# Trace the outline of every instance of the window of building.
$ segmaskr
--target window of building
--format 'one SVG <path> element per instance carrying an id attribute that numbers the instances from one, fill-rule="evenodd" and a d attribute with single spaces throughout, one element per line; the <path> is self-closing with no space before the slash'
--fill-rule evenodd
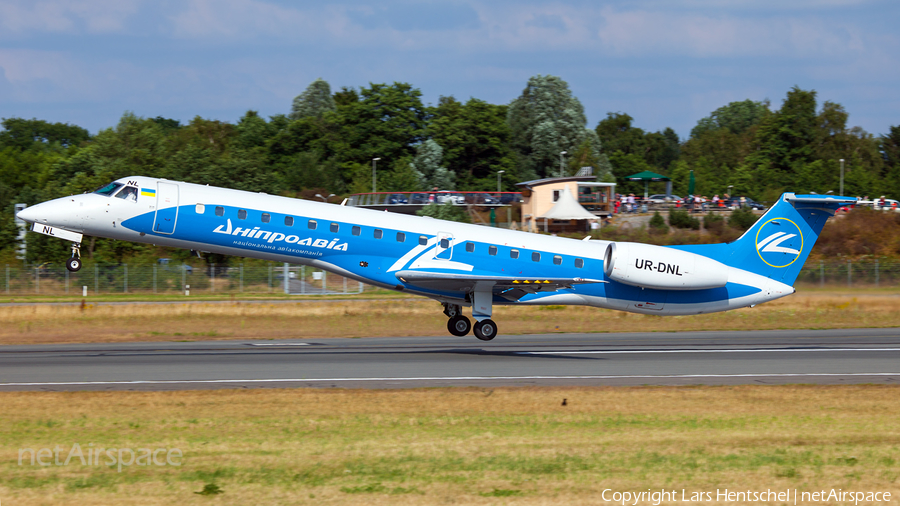
<path id="1" fill-rule="evenodd" d="M 242 209 L 238 210 L 238 219 L 243 220 L 245 220 L 247 217 L 247 211 L 245 210 Z"/>
<path id="2" fill-rule="evenodd" d="M 467 242 L 465 246 L 466 253 L 467 252 L 474 252 L 475 247 L 474 243 L 470 242 Z"/>
<path id="3" fill-rule="evenodd" d="M 375 229 L 374 232 L 374 238 L 377 239 L 381 239 L 383 236 L 383 231 L 380 229 Z"/>
<path id="4" fill-rule="evenodd" d="M 357 226 L 353 226 L 351 232 L 352 230 L 352 235 L 357 236 L 359 236 L 361 233 L 361 227 Z"/>
<path id="5" fill-rule="evenodd" d="M 197 203 L 195 207 L 195 210 L 197 214 L 204 214 L 205 212 L 205 208 L 204 204 Z"/>
<path id="6" fill-rule="evenodd" d="M 584 260 L 580 258 L 576 258 L 574 264 L 576 268 L 583 268 L 584 264 Z"/>
<path id="7" fill-rule="evenodd" d="M 338 233 L 339 231 L 339 224 L 337 223 L 331 223 L 330 226 L 330 232 L 334 233 Z"/>
<path id="8" fill-rule="evenodd" d="M 292 227 L 294 224 L 294 218 L 291 216 L 285 216 L 284 223 L 287 226 Z"/>
<path id="9" fill-rule="evenodd" d="M 515 249 L 511 249 L 513 250 L 510 250 L 510 257 L 513 259 L 518 259 L 519 257 L 519 250 Z"/>
<path id="10" fill-rule="evenodd" d="M 532 254 L 531 256 L 533 261 L 535 262 L 539 262 L 541 257 L 541 254 L 538 252 L 532 252 Z"/>
<path id="11" fill-rule="evenodd" d="M 553 264 L 556 265 L 561 265 L 562 261 L 562 257 L 558 255 L 555 255 L 553 258 Z"/>
<path id="12" fill-rule="evenodd" d="M 262 213 L 261 218 L 262 223 L 269 223 L 271 220 L 271 215 L 268 213 Z"/>
<path id="13" fill-rule="evenodd" d="M 490 246 L 489 247 L 488 251 L 490 256 L 496 256 L 498 252 L 498 250 L 497 246 L 492 246 L 494 245 Z"/>
<path id="14" fill-rule="evenodd" d="M 553 190 L 553 202 L 557 202 L 559 199 L 561 192 L 560 190 Z"/>
<path id="15" fill-rule="evenodd" d="M 317 227 L 317 222 L 314 220 L 309 220 L 308 223 L 308 229 L 315 230 Z"/>
<path id="16" fill-rule="evenodd" d="M 397 242 L 405 242 L 405 233 L 401 232 L 397 232 L 396 237 Z"/>
<path id="17" fill-rule="evenodd" d="M 215 209 L 215 215 L 218 216 L 224 216 L 224 208 L 221 206 L 216 206 Z"/>

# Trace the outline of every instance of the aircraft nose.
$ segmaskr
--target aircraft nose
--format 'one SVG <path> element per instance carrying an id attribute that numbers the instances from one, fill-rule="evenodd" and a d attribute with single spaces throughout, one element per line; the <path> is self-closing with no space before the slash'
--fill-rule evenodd
<path id="1" fill-rule="evenodd" d="M 73 198 L 60 198 L 29 207 L 17 213 L 17 217 L 28 222 L 38 223 L 66 228 L 66 227 L 80 227 L 80 221 L 76 215 Z"/>

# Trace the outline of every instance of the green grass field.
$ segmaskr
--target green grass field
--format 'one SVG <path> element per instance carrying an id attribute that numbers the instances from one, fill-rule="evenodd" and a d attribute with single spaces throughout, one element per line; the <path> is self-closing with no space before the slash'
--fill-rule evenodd
<path id="1" fill-rule="evenodd" d="M 900 423 L 900 389 L 889 386 L 744 386 L 740 387 L 445 389 L 368 391 L 315 389 L 144 393 L 1 393 L 0 500 L 7 505 L 160 504 L 412 504 L 601 504 L 602 490 L 635 491 L 671 489 L 691 491 L 793 489 L 804 491 L 827 489 L 887 491 L 900 498 Z M 183 454 L 179 466 L 130 466 L 84 465 L 75 458 L 67 465 L 18 465 L 18 449 L 61 447 L 61 462 L 76 442 L 83 448 L 178 448 Z"/>

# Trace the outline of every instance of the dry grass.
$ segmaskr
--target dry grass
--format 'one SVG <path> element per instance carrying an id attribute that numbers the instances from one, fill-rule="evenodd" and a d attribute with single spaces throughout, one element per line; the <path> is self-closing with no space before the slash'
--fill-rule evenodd
<path id="1" fill-rule="evenodd" d="M 0 306 L 0 344 L 84 342 L 112 342 L 217 339 L 267 339 L 431 335 L 446 335 L 446 319 L 437 303 L 425 298 L 376 301 L 347 301 L 280 303 L 275 304 L 255 303 L 88 305 L 84 308 L 64 305 Z M 602 332 L 724 330 L 807 328 L 887 327 L 900 326 L 900 297 L 890 294 L 858 296 L 810 293 L 795 295 L 752 308 L 705 315 L 673 317 L 648 316 L 586 307 L 544 306 L 496 307 L 494 317 L 504 334 L 571 332 Z"/>
<path id="2" fill-rule="evenodd" d="M 792 489 L 880 490 L 900 494 L 900 426 L 895 419 L 900 406 L 900 389 L 891 386 L 791 387 L 737 387 L 454 389 L 426 389 L 397 391 L 279 390 L 129 393 L 1 393 L 0 499 L 11 504 L 409 504 L 599 504 L 602 490 L 686 489 L 690 491 Z M 83 446 L 177 448 L 185 452 L 182 467 L 129 467 L 119 473 L 101 466 L 17 466 L 17 448 L 63 446 L 63 456 L 76 441 Z M 208 484 L 216 484 L 226 493 L 211 498 L 193 494 Z"/>

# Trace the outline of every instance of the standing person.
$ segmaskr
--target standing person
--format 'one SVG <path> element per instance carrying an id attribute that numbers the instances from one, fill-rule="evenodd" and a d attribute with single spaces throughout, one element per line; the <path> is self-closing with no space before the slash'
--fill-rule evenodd
<path id="1" fill-rule="evenodd" d="M 721 207 L 720 202 L 720 200 L 718 194 L 715 194 L 713 198 L 712 199 L 712 205 L 714 208 L 717 207 Z"/>
<path id="2" fill-rule="evenodd" d="M 740 207 L 741 209 L 745 208 L 746 202 L 746 198 L 745 196 L 741 196 L 739 201 L 740 203 Z"/>
<path id="3" fill-rule="evenodd" d="M 620 194 L 616 194 L 614 205 L 614 214 L 618 214 L 621 203 L 621 196 Z"/>

